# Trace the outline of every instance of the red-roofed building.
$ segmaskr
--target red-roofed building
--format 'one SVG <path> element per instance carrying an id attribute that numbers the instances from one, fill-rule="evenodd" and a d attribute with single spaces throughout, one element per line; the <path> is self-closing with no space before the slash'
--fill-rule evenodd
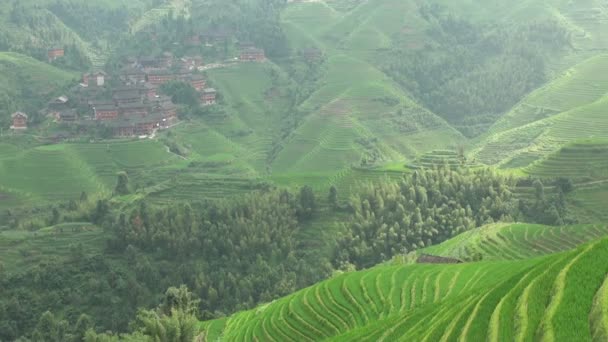
<path id="1" fill-rule="evenodd" d="M 58 58 L 63 57 L 65 54 L 65 50 L 62 48 L 53 48 L 48 50 L 48 59 L 50 63 Z"/>
<path id="2" fill-rule="evenodd" d="M 257 62 L 261 62 L 266 60 L 264 59 L 266 59 L 264 50 L 253 47 L 246 47 L 241 50 L 240 59 L 239 57 L 240 61 Z"/>
<path id="3" fill-rule="evenodd" d="M 11 115 L 12 121 L 12 125 L 9 127 L 13 130 L 26 130 L 27 128 L 27 124 L 28 116 L 24 113 L 20 112 L 16 112 Z"/>
<path id="4" fill-rule="evenodd" d="M 96 121 L 97 120 L 104 121 L 110 120 L 114 120 L 118 118 L 119 112 L 118 108 L 114 105 L 101 105 L 99 106 L 93 107 L 94 112 Z"/>
<path id="5" fill-rule="evenodd" d="M 191 75 L 188 79 L 189 84 L 195 89 L 198 91 L 202 91 L 206 86 L 206 82 L 205 78 L 201 75 Z"/>
<path id="6" fill-rule="evenodd" d="M 147 77 L 150 84 L 158 86 L 170 81 L 174 80 L 178 77 L 176 75 L 166 70 L 161 70 L 159 71 L 149 72 Z"/>

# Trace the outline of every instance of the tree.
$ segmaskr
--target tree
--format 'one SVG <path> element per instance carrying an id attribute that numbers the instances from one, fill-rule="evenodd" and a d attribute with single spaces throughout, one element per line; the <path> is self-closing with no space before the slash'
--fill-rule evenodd
<path id="1" fill-rule="evenodd" d="M 49 311 L 46 311 L 41 317 L 36 326 L 33 336 L 33 342 L 64 342 L 66 335 L 65 326 L 65 322 L 60 321 L 56 320 L 55 316 Z"/>
<path id="2" fill-rule="evenodd" d="M 195 315 L 198 311 L 198 307 L 200 300 L 195 298 L 195 295 L 191 292 L 188 289 L 185 285 L 182 285 L 178 288 L 174 287 L 170 287 L 166 292 L 162 303 L 159 307 L 159 310 L 166 315 L 171 314 L 171 311 L 175 309 L 190 314 Z"/>
<path id="3" fill-rule="evenodd" d="M 52 226 L 58 224 L 61 216 L 59 210 L 55 207 L 53 207 L 52 212 L 52 216 L 48 224 Z"/>
<path id="4" fill-rule="evenodd" d="M 176 104 L 182 104 L 187 106 L 191 108 L 197 108 L 199 105 L 199 95 L 197 91 L 190 84 L 180 81 L 173 81 L 162 84 L 160 89 L 162 93 L 166 94 L 172 98 L 172 102 Z"/>
<path id="5" fill-rule="evenodd" d="M 544 201 L 545 196 L 544 187 L 543 183 L 538 179 L 536 179 L 533 183 L 533 188 L 534 186 L 536 199 L 539 202 Z"/>
<path id="6" fill-rule="evenodd" d="M 316 207 L 315 198 L 314 192 L 310 186 L 305 186 L 300 189 L 299 198 L 298 216 L 300 220 L 306 220 L 311 219 L 313 214 Z"/>
<path id="7" fill-rule="evenodd" d="M 564 194 L 568 194 L 574 190 L 574 185 L 572 179 L 568 178 L 561 177 L 556 180 L 556 185 Z"/>
<path id="8" fill-rule="evenodd" d="M 78 319 L 74 328 L 74 341 L 79 341 L 79 342 L 84 340 L 88 330 L 93 330 L 94 325 L 91 317 L 85 314 L 82 314 Z"/>
<path id="9" fill-rule="evenodd" d="M 338 192 L 337 188 L 333 185 L 332 185 L 329 190 L 328 200 L 330 204 L 334 209 L 339 207 L 338 200 Z"/>
<path id="10" fill-rule="evenodd" d="M 117 183 L 115 189 L 115 193 L 119 195 L 126 195 L 130 193 L 128 183 L 129 185 L 129 179 L 127 173 L 123 171 L 122 171 L 117 174 Z"/>
<path id="11" fill-rule="evenodd" d="M 80 200 L 81 204 L 82 202 L 86 202 L 88 199 L 88 194 L 84 191 L 83 190 L 80 196 Z"/>
<path id="12" fill-rule="evenodd" d="M 144 311 L 140 311 L 136 320 L 137 331 L 146 336 L 149 336 L 154 342 L 192 342 L 196 337 L 199 322 L 194 315 L 189 314 L 181 310 L 173 309 L 169 315 L 166 315 L 153 310 Z"/>

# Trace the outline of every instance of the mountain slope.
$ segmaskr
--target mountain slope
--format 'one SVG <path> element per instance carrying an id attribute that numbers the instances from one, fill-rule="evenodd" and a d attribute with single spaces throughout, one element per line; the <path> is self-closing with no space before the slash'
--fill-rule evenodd
<path id="1" fill-rule="evenodd" d="M 7 128 L 11 113 L 18 111 L 22 111 L 27 113 L 33 119 L 36 113 L 49 97 L 56 93 L 71 83 L 78 77 L 75 73 L 69 72 L 56 68 L 27 56 L 10 52 L 0 52 L 0 124 Z"/>
<path id="2" fill-rule="evenodd" d="M 544 156 L 557 151 L 560 147 L 578 140 L 591 138 L 600 139 L 608 139 L 608 117 L 604 114 L 608 108 L 608 96 L 604 96 L 595 102 L 569 110 L 553 116 L 505 131 L 490 135 L 478 145 L 479 147 L 474 152 L 475 157 L 487 164 L 499 164 L 509 168 L 526 166 Z"/>
<path id="3" fill-rule="evenodd" d="M 511 261 L 500 261 L 500 256 L 513 252 L 508 241 L 516 241 L 525 235 L 520 233 L 519 238 L 509 235 L 506 243 L 493 247 L 506 252 L 487 254 L 497 256 L 496 261 L 446 265 L 419 264 L 400 266 L 379 266 L 366 271 L 343 274 L 311 287 L 253 310 L 236 314 L 227 319 L 202 323 L 202 328 L 208 332 L 207 339 L 214 340 L 220 336 L 224 341 L 252 340 L 285 341 L 292 340 L 378 341 L 441 340 L 528 340 L 542 338 L 557 340 L 593 340 L 588 326 L 594 327 L 595 341 L 605 332 L 605 292 L 602 288 L 608 269 L 603 260 L 608 257 L 608 239 L 598 240 L 568 252 L 530 259 Z M 546 238 L 545 243 L 556 242 L 560 235 L 566 237 L 568 233 L 562 232 Z M 602 228 L 588 237 L 599 236 L 607 232 Z M 530 233 L 552 228 L 532 227 Z M 498 229 L 510 233 L 510 229 Z"/>

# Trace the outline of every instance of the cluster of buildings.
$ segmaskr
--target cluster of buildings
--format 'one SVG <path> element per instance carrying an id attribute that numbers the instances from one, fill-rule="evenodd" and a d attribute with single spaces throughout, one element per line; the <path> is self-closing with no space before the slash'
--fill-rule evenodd
<path id="1" fill-rule="evenodd" d="M 64 96 L 58 98 L 49 103 L 48 114 L 61 122 L 69 122 L 80 121 L 76 108 L 86 108 L 90 121 L 96 122 L 112 129 L 113 135 L 117 137 L 142 136 L 151 134 L 156 130 L 170 127 L 178 121 L 177 114 L 177 107 L 172 103 L 171 98 L 161 95 L 159 89 L 162 84 L 171 81 L 182 81 L 188 83 L 199 92 L 200 100 L 203 105 L 212 105 L 216 103 L 217 92 L 212 88 L 207 87 L 206 79 L 198 71 L 203 64 L 202 58 L 198 56 L 175 59 L 170 53 L 165 53 L 159 56 L 153 57 L 148 56 L 128 59 L 125 66 L 114 79 L 102 71 L 84 74 L 81 83 L 72 89 L 70 97 Z"/>
<path id="2" fill-rule="evenodd" d="M 185 56 L 177 59 L 170 53 L 166 52 L 157 56 L 143 56 L 136 58 L 128 58 L 118 75 L 111 76 L 102 71 L 93 72 L 84 74 L 80 84 L 72 88 L 68 95 L 61 96 L 49 102 L 44 114 L 51 116 L 58 122 L 87 124 L 100 123 L 111 128 L 114 136 L 122 137 L 148 135 L 157 129 L 168 128 L 177 122 L 177 108 L 169 97 L 161 95 L 159 89 L 162 84 L 172 81 L 181 81 L 189 84 L 198 92 L 201 105 L 206 106 L 214 105 L 217 100 L 217 91 L 207 85 L 206 79 L 199 71 L 204 70 L 204 59 L 199 56 Z M 243 62 L 262 62 L 266 60 L 265 51 L 250 44 L 240 44 L 240 54 L 238 59 Z M 203 35 L 196 35 L 190 38 L 189 42 L 196 45 L 226 39 L 222 33 Z M 12 130 L 18 131 L 27 129 L 28 117 L 25 113 L 17 112 L 12 115 Z M 64 48 L 48 49 L 48 60 L 51 62 L 65 55 Z"/>

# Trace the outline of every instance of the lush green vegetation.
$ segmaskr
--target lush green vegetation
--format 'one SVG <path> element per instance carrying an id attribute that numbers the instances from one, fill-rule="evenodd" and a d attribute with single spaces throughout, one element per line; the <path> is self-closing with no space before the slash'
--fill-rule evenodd
<path id="1" fill-rule="evenodd" d="M 6 129 L 11 111 L 22 110 L 31 115 L 29 132 L 0 138 L 0 340 L 69 341 L 304 340 L 581 340 L 603 340 L 606 335 L 606 241 L 607 159 L 608 59 L 608 13 L 602 0 L 589 0 L 582 4 L 561 0 L 471 1 L 343 0 L 288 3 L 282 0 L 140 1 L 29 0 L 0 4 L 0 51 L 0 76 L 0 122 Z M 200 108 L 194 88 L 179 82 L 164 85 L 162 91 L 180 105 L 180 124 L 149 139 L 95 141 L 100 135 L 79 133 L 80 124 L 58 124 L 38 114 L 44 103 L 75 83 L 77 71 L 104 68 L 113 79 L 127 57 L 157 55 L 168 50 L 176 56 L 200 55 L 213 66 L 203 72 L 209 85 L 218 90 L 218 104 Z M 270 59 L 259 63 L 237 63 L 240 42 L 263 48 Z M 423 265 L 410 262 L 422 253 L 463 259 L 464 265 Z M 47 64 L 46 50 L 55 46 L 66 47 L 66 56 Z M 65 134 L 70 140 L 58 143 L 47 137 Z"/>
<path id="2" fill-rule="evenodd" d="M 478 134 L 501 113 L 509 109 L 529 92 L 546 81 L 545 59 L 558 52 L 569 44 L 566 30 L 555 22 L 544 22 L 525 24 L 519 27 L 503 26 L 486 27 L 477 25 L 436 4 L 422 6 L 419 10 L 421 16 L 428 24 L 426 35 L 430 39 L 426 41 L 423 49 L 413 49 L 404 42 L 395 42 L 397 48 L 387 57 L 386 68 L 387 72 L 402 83 L 431 110 L 441 115 L 461 129 L 468 136 L 473 136 Z"/>
<path id="3" fill-rule="evenodd" d="M 370 341 L 463 339 L 468 340 L 502 340 L 552 338 L 556 340 L 592 340 L 589 324 L 602 330 L 603 324 L 597 313 L 603 311 L 603 283 L 608 270 L 602 261 L 606 256 L 606 239 L 601 239 L 568 252 L 528 260 L 480 262 L 457 265 L 385 265 L 361 272 L 346 273 L 254 310 L 237 314 L 226 320 L 208 322 L 202 325 L 211 340 L 220 336 L 228 340 L 281 339 L 349 341 L 353 340 Z M 494 257 L 508 251 L 512 240 L 508 239 L 495 246 Z M 602 332 L 597 329 L 596 340 Z"/>
<path id="4" fill-rule="evenodd" d="M 37 113 L 53 95 L 59 95 L 78 75 L 58 69 L 21 54 L 6 52 L 0 52 L 0 125 L 5 128 L 9 126 L 11 114 L 17 111 L 21 111 L 28 114 L 32 123 L 39 123 L 43 118 Z"/>

